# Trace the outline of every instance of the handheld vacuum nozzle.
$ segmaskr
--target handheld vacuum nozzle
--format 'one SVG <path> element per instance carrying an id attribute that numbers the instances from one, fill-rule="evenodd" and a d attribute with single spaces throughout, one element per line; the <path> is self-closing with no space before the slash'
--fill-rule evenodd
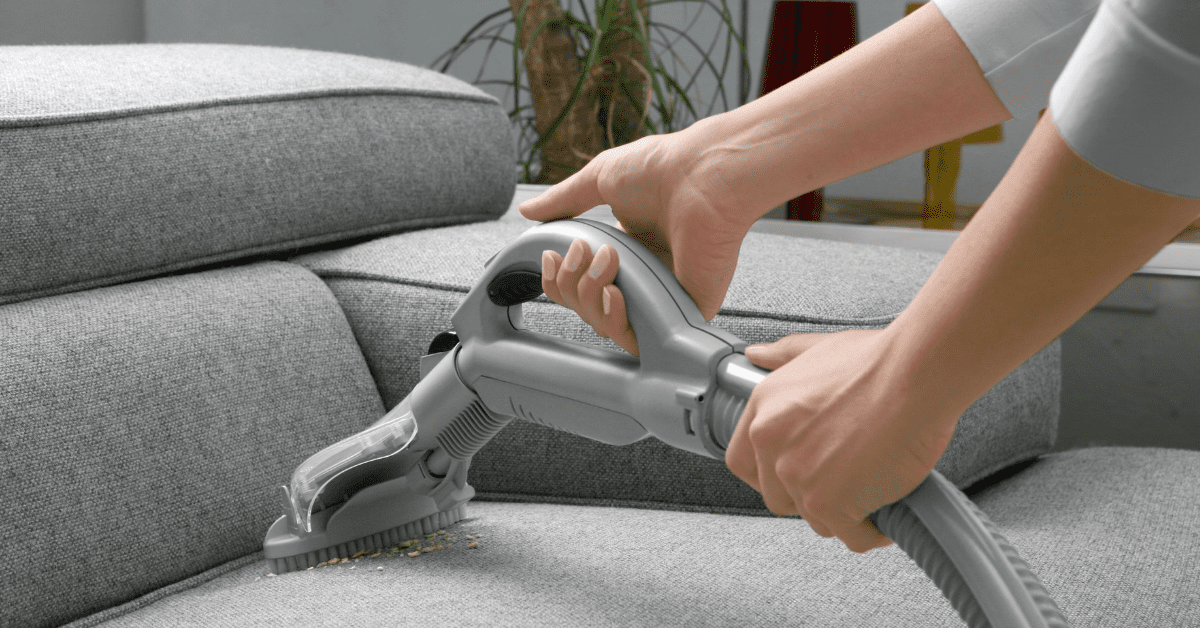
<path id="1" fill-rule="evenodd" d="M 455 362 L 461 347 L 455 345 L 424 363 L 423 378 L 407 397 L 375 424 L 312 455 L 294 471 L 289 484 L 283 488 L 286 512 L 269 528 L 263 550 L 273 573 L 304 569 L 336 557 L 348 557 L 359 551 L 382 549 L 458 521 L 465 516 L 465 504 L 475 493 L 466 481 L 471 458 L 513 417 L 491 413 L 461 380 Z"/>
<path id="2" fill-rule="evenodd" d="M 377 422 L 365 430 L 327 447 L 309 458 L 294 471 L 289 486 L 284 488 L 290 505 L 291 521 L 295 530 L 312 531 L 311 519 L 314 509 L 319 511 L 326 506 L 319 498 L 323 496 L 336 499 L 344 495 L 348 487 L 347 481 L 354 482 L 349 474 L 356 467 L 390 457 L 406 449 L 417 434 L 418 425 L 411 409 L 410 399 L 406 398 Z"/>

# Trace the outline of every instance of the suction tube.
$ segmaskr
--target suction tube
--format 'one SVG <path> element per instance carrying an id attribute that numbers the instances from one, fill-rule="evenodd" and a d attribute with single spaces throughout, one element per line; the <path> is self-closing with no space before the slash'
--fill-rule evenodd
<path id="1" fill-rule="evenodd" d="M 895 503 L 884 506 L 870 515 L 869 519 L 928 575 L 970 628 L 994 627 L 1064 628 L 1069 625 L 1065 616 L 1028 565 L 983 512 L 939 472 L 933 471 L 912 493 Z M 722 449 L 726 449 L 753 389 L 765 376 L 763 370 L 752 363 L 741 353 L 733 353 L 718 365 L 718 387 L 708 422 L 711 439 Z"/>

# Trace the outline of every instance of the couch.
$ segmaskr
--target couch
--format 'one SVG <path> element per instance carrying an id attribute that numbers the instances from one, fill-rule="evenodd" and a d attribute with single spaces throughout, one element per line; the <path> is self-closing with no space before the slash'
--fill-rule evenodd
<path id="1" fill-rule="evenodd" d="M 517 203 L 541 190 L 516 183 L 516 142 L 503 104 L 461 80 L 403 63 L 309 50 L 229 45 L 0 46 L 0 522 L 0 626 L 777 626 L 962 626 L 962 622 L 926 575 L 896 546 L 859 555 L 814 534 L 801 520 L 770 515 L 758 495 L 715 460 L 672 449 L 652 439 L 617 448 L 524 420 L 513 421 L 473 458 L 468 477 L 476 492 L 462 520 L 385 551 L 272 575 L 261 552 L 265 531 L 282 512 L 278 489 L 305 457 L 373 422 L 402 400 L 420 378 L 419 361 L 495 251 L 534 225 L 516 212 Z M 1200 626 L 1200 451 L 1106 446 L 1055 453 L 1061 350 L 1056 340 L 1036 354 L 967 410 L 938 469 L 972 498 L 1019 550 L 1076 626 Z M 935 253 L 751 232 L 725 303 L 713 323 L 752 343 L 796 333 L 886 326 L 909 302 L 941 258 Z M 524 306 L 530 328 L 618 352 L 569 311 L 541 297 Z"/>

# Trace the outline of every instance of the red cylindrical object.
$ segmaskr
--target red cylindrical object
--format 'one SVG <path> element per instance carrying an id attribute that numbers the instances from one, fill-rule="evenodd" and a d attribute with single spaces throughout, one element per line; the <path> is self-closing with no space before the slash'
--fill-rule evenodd
<path id="1" fill-rule="evenodd" d="M 779 0 L 774 5 L 760 96 L 768 93 L 841 54 L 858 42 L 855 2 L 837 1 Z M 816 221 L 820 219 L 823 203 L 823 189 L 817 189 L 788 202 L 788 219 Z"/>

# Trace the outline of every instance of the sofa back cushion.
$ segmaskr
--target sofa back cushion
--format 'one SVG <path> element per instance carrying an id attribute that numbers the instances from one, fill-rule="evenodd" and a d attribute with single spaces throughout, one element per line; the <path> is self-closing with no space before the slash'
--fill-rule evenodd
<path id="1" fill-rule="evenodd" d="M 6 549 L 0 588 L 0 626 L 52 626 L 136 600 L 150 592 L 260 550 L 266 529 L 283 512 L 278 494 L 294 468 L 313 453 L 377 420 L 384 410 L 377 389 L 342 310 L 321 280 L 298 266 L 277 262 L 264 263 L 163 278 L 0 306 L 0 484 L 5 490 L 0 505 L 0 545 Z"/>
<path id="2" fill-rule="evenodd" d="M 515 188 L 515 145 L 506 113 L 495 98 L 455 78 L 407 64 L 343 54 L 279 48 L 225 45 L 142 44 L 103 46 L 0 46 L 0 235 L 0 304 L 67 292 L 242 258 L 293 253 L 299 249 L 384 233 L 492 219 L 504 212 Z"/>

